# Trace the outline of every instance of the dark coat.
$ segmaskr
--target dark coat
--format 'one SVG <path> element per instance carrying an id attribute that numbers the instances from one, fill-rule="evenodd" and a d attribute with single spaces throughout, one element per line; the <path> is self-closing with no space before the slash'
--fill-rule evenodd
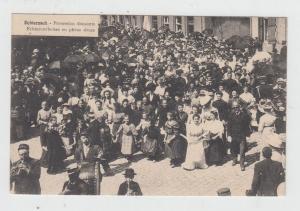
<path id="1" fill-rule="evenodd" d="M 227 132 L 228 136 L 231 136 L 232 138 L 232 142 L 237 142 L 246 141 L 246 137 L 250 135 L 251 131 L 250 130 L 250 123 L 251 119 L 248 113 L 241 111 L 238 115 L 233 112 L 229 115 L 228 119 Z"/>
<path id="2" fill-rule="evenodd" d="M 155 107 L 159 104 L 159 100 L 160 100 L 158 95 L 154 94 L 153 95 L 152 99 L 150 99 L 150 93 L 146 93 L 146 98 L 147 96 L 148 103 Z"/>
<path id="3" fill-rule="evenodd" d="M 132 181 L 129 183 L 129 187 L 128 188 L 128 184 L 126 181 L 124 182 L 119 186 L 118 195 L 125 195 L 129 194 L 130 196 L 130 194 L 135 195 L 143 195 L 140 188 L 139 184 L 136 182 Z"/>
<path id="4" fill-rule="evenodd" d="M 41 166 L 39 160 L 33 159 L 34 158 L 29 158 L 25 163 L 25 164 L 29 170 L 28 174 L 22 170 L 21 164 L 22 162 L 23 161 L 19 160 L 13 163 L 12 166 L 10 175 L 11 183 L 14 183 L 14 192 L 17 194 L 40 194 L 41 192 L 40 182 L 39 182 L 41 171 Z"/>
<path id="5" fill-rule="evenodd" d="M 83 162 L 87 162 L 92 163 L 90 162 L 95 162 L 95 158 L 100 157 L 102 156 L 103 152 L 100 146 L 96 145 L 91 145 L 89 150 L 86 156 L 84 154 L 83 144 L 81 142 L 75 150 L 74 157 L 77 162 L 77 163 L 81 164 Z"/>
<path id="6" fill-rule="evenodd" d="M 98 145 L 102 144 L 100 142 L 100 129 L 101 125 L 99 121 L 97 120 L 95 120 L 89 123 L 87 131 L 89 140 L 92 145 Z"/>
<path id="7" fill-rule="evenodd" d="M 218 109 L 219 117 L 221 121 L 223 120 L 227 121 L 228 117 L 229 110 L 229 106 L 225 101 L 221 99 L 222 100 L 217 100 L 213 102 L 212 106 Z"/>
<path id="8" fill-rule="evenodd" d="M 277 196 L 277 188 L 280 183 L 284 181 L 284 170 L 281 163 L 270 159 L 266 159 L 264 160 L 259 162 L 255 164 L 254 170 L 254 174 L 252 184 L 252 191 L 253 195 L 266 196 Z"/>
<path id="9" fill-rule="evenodd" d="M 59 134 L 57 130 L 53 129 L 54 130 L 47 128 L 45 133 L 45 137 L 47 144 L 47 152 L 48 168 L 58 168 L 62 167 L 63 163 L 63 161 L 66 157 L 66 151 L 60 135 Z"/>
<path id="10" fill-rule="evenodd" d="M 224 80 L 223 83 L 225 87 L 226 91 L 230 93 L 234 90 L 238 91 L 239 89 L 238 83 L 233 79 L 226 79 L 228 80 Z"/>
<path id="11" fill-rule="evenodd" d="M 63 186 L 62 193 L 62 195 L 88 195 L 89 193 L 88 185 L 83 180 L 79 179 L 78 180 L 75 184 L 71 184 L 70 181 L 66 181 Z"/>

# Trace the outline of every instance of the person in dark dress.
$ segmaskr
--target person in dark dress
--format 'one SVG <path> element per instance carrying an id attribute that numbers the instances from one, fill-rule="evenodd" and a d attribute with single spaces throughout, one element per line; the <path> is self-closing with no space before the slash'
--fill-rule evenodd
<path id="1" fill-rule="evenodd" d="M 156 118 L 158 121 L 158 127 L 161 128 L 164 126 L 167 120 L 167 113 L 170 112 L 170 108 L 169 107 L 166 99 L 163 99 L 160 106 L 159 107 L 156 111 Z"/>
<path id="2" fill-rule="evenodd" d="M 136 174 L 132 168 L 129 168 L 125 170 L 125 174 L 123 174 L 125 177 L 126 181 L 121 184 L 120 185 L 118 191 L 118 195 L 135 196 L 139 196 L 143 195 L 140 187 L 138 183 L 134 181 L 133 182 L 134 176 Z"/>
<path id="3" fill-rule="evenodd" d="M 219 119 L 222 121 L 227 121 L 229 111 L 230 111 L 228 104 L 222 99 L 223 93 L 221 91 L 217 91 L 219 92 L 216 92 L 216 99 L 212 104 L 213 107 L 217 108 L 219 116 Z"/>
<path id="4" fill-rule="evenodd" d="M 241 109 L 240 105 L 236 102 L 234 102 L 232 106 L 233 112 L 231 112 L 228 119 L 227 132 L 228 136 L 228 140 L 231 144 L 230 148 L 232 156 L 233 156 L 233 161 L 232 165 L 236 165 L 237 163 L 237 155 L 240 154 L 240 166 L 242 171 L 246 170 L 245 169 L 244 163 L 245 157 L 246 147 L 247 149 L 246 137 L 250 135 L 250 125 L 251 119 L 247 112 Z"/>
<path id="5" fill-rule="evenodd" d="M 170 164 L 172 168 L 177 167 L 178 167 L 184 162 L 186 153 L 187 146 L 187 142 L 185 138 L 180 134 L 180 127 L 179 123 L 175 120 L 174 119 L 174 114 L 170 112 L 168 112 L 167 116 L 168 120 L 165 124 L 165 136 L 164 140 L 165 144 L 165 154 L 169 159 L 170 157 Z"/>
<path id="6" fill-rule="evenodd" d="M 46 145 L 47 157 L 48 168 L 47 173 L 50 174 L 54 174 L 60 171 L 64 168 L 64 164 L 63 161 L 66 157 L 66 154 L 63 142 L 59 134 L 59 127 L 57 123 L 57 120 L 55 116 L 52 116 L 50 119 L 48 124 L 45 130 Z"/>

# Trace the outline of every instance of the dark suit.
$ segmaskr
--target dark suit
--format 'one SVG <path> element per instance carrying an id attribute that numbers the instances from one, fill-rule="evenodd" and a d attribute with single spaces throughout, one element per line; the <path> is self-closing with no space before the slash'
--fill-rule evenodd
<path id="1" fill-rule="evenodd" d="M 252 193 L 253 195 L 264 196 L 277 196 L 277 188 L 280 183 L 284 181 L 284 170 L 281 163 L 270 159 L 266 159 L 264 160 L 259 162 L 255 164 L 254 170 L 254 174 L 252 184 Z"/>
<path id="2" fill-rule="evenodd" d="M 251 119 L 249 115 L 246 112 L 240 111 L 239 115 L 234 112 L 230 113 L 229 118 L 228 116 L 227 134 L 232 137 L 231 146 L 231 154 L 232 154 L 234 158 L 232 159 L 236 160 L 237 159 L 237 155 L 240 154 L 240 163 L 241 167 L 244 167 L 244 163 L 246 148 L 247 147 L 246 142 L 246 137 L 250 135 L 250 123 Z"/>
<path id="3" fill-rule="evenodd" d="M 119 186 L 118 195 L 142 195 L 142 193 L 140 187 L 138 183 L 133 181 L 132 180 L 129 184 L 129 186 L 127 181 L 124 182 Z"/>
<path id="4" fill-rule="evenodd" d="M 90 145 L 89 149 L 86 155 L 84 155 L 84 150 L 83 145 L 84 144 L 80 143 L 79 144 L 75 151 L 74 155 L 75 159 L 79 165 L 84 162 L 93 163 L 97 160 L 94 160 L 97 158 L 102 158 L 103 154 L 103 151 L 100 146 L 96 145 Z M 107 160 L 103 158 L 104 159 L 101 159 L 101 163 L 105 171 L 109 170 L 110 168 Z"/>
<path id="5" fill-rule="evenodd" d="M 63 186 L 62 193 L 62 195 L 87 195 L 89 194 L 88 185 L 83 180 L 79 179 L 74 183 L 73 184 L 69 181 L 66 181 Z"/>
<path id="6" fill-rule="evenodd" d="M 159 102 L 159 96 L 153 93 L 150 95 L 150 93 L 147 93 L 146 96 L 149 104 L 150 104 L 155 107 L 157 107 L 157 106 Z"/>
<path id="7" fill-rule="evenodd" d="M 93 120 L 93 121 L 89 123 L 87 131 L 89 140 L 92 145 L 101 145 L 100 140 L 100 129 L 101 125 L 99 121 L 97 120 Z"/>
<path id="8" fill-rule="evenodd" d="M 212 106 L 218 109 L 219 117 L 221 121 L 223 120 L 227 121 L 229 109 L 229 107 L 228 102 L 227 104 L 224 100 L 220 99 L 222 100 L 217 100 L 212 103 Z"/>
<path id="9" fill-rule="evenodd" d="M 21 160 L 19 160 L 13 163 L 12 166 L 10 175 L 11 183 L 14 183 L 14 192 L 17 194 L 40 194 L 41 192 L 40 182 L 39 182 L 41 171 L 40 161 L 32 158 L 27 159 L 24 163 L 23 165 Z M 25 168 L 29 169 L 29 173 L 28 173 L 24 170 L 23 166 L 27 166 Z"/>

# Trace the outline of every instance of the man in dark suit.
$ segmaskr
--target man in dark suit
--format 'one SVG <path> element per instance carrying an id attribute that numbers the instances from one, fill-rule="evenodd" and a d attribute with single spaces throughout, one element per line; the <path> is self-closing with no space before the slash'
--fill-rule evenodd
<path id="1" fill-rule="evenodd" d="M 126 195 L 131 196 L 138 195 L 142 195 L 142 193 L 139 184 L 137 182 L 133 181 L 134 175 L 136 175 L 133 169 L 129 168 L 125 170 L 125 174 L 124 174 L 126 181 L 119 185 L 118 195 Z"/>
<path id="2" fill-rule="evenodd" d="M 95 114 L 91 112 L 89 114 L 89 120 L 87 131 L 88 137 L 90 144 L 95 145 L 101 145 L 100 140 L 100 129 L 101 125 L 99 121 L 95 118 Z"/>
<path id="3" fill-rule="evenodd" d="M 232 110 L 233 110 L 230 114 L 228 118 L 227 133 L 228 136 L 227 139 L 231 144 L 230 145 L 231 153 L 233 157 L 233 162 L 232 164 L 233 166 L 237 164 L 237 155 L 240 154 L 240 163 L 241 171 L 245 170 L 244 162 L 245 158 L 245 154 L 247 145 L 246 141 L 246 137 L 250 136 L 250 123 L 251 119 L 249 115 L 243 110 L 241 108 L 238 102 L 233 102 L 232 106 Z"/>
<path id="4" fill-rule="evenodd" d="M 80 142 L 75 150 L 74 157 L 80 167 L 83 162 L 91 163 L 95 163 L 96 161 L 96 159 L 100 159 L 104 170 L 107 176 L 112 176 L 113 174 L 108 163 L 107 159 L 103 158 L 103 152 L 102 148 L 98 145 L 92 145 L 88 137 L 89 137 L 87 132 L 85 131 L 83 131 L 80 136 Z"/>
<path id="5" fill-rule="evenodd" d="M 154 95 L 154 91 L 152 87 L 146 94 L 147 99 L 148 103 L 155 107 L 157 107 L 157 106 L 159 103 L 159 96 L 155 94 Z"/>
<path id="6" fill-rule="evenodd" d="M 232 74 L 233 73 L 229 72 L 227 74 L 227 79 L 223 81 L 224 86 L 226 90 L 228 93 L 232 93 L 233 90 L 238 90 L 238 82 L 237 84 L 236 80 L 232 79 Z"/>
<path id="7" fill-rule="evenodd" d="M 41 194 L 41 189 L 39 179 L 40 179 L 41 169 L 40 163 L 38 160 L 34 159 L 29 156 L 29 146 L 26 144 L 20 144 L 18 148 L 18 152 L 20 159 L 12 164 L 10 175 L 11 184 L 14 184 L 14 193 L 19 194 Z"/>
<path id="8" fill-rule="evenodd" d="M 247 191 L 247 195 L 249 195 L 256 196 L 254 195 L 263 196 L 277 196 L 277 188 L 280 183 L 284 181 L 285 174 L 281 163 L 277 161 L 274 161 L 271 159 L 272 155 L 272 149 L 269 147 L 264 147 L 262 151 L 262 153 L 265 159 L 255 164 L 252 185 L 252 189 Z"/>

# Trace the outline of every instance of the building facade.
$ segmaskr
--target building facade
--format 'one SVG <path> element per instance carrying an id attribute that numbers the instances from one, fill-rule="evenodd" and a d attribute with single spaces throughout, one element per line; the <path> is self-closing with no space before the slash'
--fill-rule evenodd
<path id="1" fill-rule="evenodd" d="M 150 29 L 154 28 L 158 29 L 162 26 L 168 26 L 172 32 L 182 31 L 185 35 L 197 31 L 201 32 L 206 29 L 212 29 L 215 36 L 219 39 L 227 39 L 234 35 L 245 36 L 250 36 L 254 38 L 258 38 L 263 44 L 263 49 L 271 52 L 275 48 L 279 51 L 283 45 L 286 45 L 287 39 L 287 18 L 281 17 L 214 17 L 192 16 L 140 16 L 118 15 L 101 15 L 99 20 L 106 20 L 109 26 L 115 22 L 119 22 L 125 25 L 127 24 L 141 28 L 145 28 L 145 21 L 148 28 Z"/>

